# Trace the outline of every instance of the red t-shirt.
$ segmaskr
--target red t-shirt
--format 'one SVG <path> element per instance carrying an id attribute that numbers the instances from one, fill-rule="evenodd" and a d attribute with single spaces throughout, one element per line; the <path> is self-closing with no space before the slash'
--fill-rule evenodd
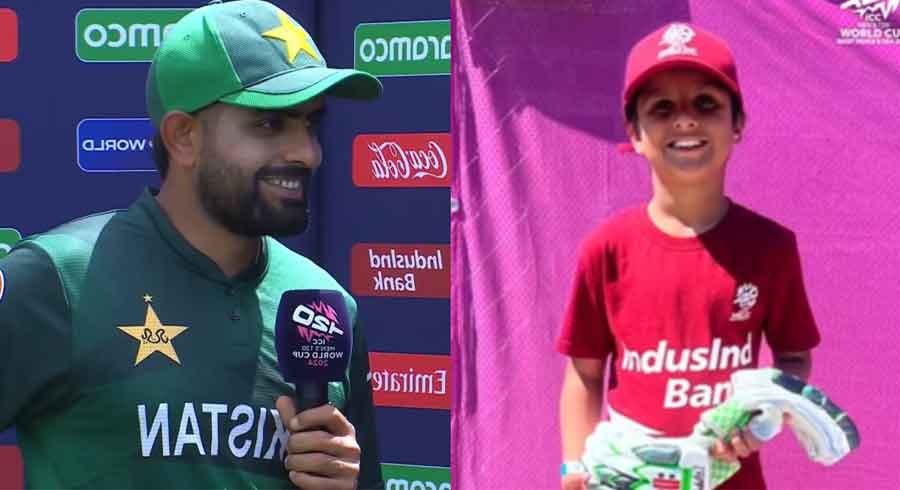
<path id="1" fill-rule="evenodd" d="M 757 367 L 761 337 L 774 351 L 805 351 L 819 344 L 819 334 L 806 297 L 795 236 L 790 230 L 733 202 L 725 216 L 714 228 L 695 238 L 677 238 L 665 234 L 652 223 L 644 205 L 619 213 L 587 237 L 580 248 L 574 280 L 558 343 L 559 352 L 572 357 L 604 359 L 612 354 L 608 402 L 611 410 L 667 436 L 687 436 L 704 411 L 724 401 L 730 393 L 730 374 L 738 369 Z M 742 461 L 742 470 L 719 488 L 728 489 L 765 488 L 757 454 Z"/>

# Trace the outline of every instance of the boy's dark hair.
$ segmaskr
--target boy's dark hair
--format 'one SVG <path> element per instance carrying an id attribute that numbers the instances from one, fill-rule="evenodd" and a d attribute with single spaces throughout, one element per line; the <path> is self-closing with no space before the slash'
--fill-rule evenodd
<path id="1" fill-rule="evenodd" d="M 169 166 L 169 156 L 159 130 L 157 130 L 153 136 L 152 147 L 152 157 L 160 175 L 161 180 L 165 180 Z"/>
<path id="2" fill-rule="evenodd" d="M 739 122 L 744 123 L 746 120 L 746 115 L 744 111 L 741 99 L 723 84 L 714 84 L 728 93 L 730 98 L 732 117 L 732 125 L 736 126 Z M 625 107 L 626 122 L 631 125 L 636 133 L 639 134 L 637 107 L 636 107 L 638 98 L 643 94 L 639 89 L 635 94 L 628 102 Z"/>

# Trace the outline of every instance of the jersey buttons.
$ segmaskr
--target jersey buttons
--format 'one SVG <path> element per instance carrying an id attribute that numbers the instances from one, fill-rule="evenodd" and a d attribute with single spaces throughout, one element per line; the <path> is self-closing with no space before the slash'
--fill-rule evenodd
<path id="1" fill-rule="evenodd" d="M 235 305 L 229 315 L 229 317 L 232 322 L 236 322 L 241 319 L 240 310 L 239 306 Z M 234 286 L 227 286 L 225 289 L 226 296 L 232 297 L 236 296 L 237 292 L 237 288 Z"/>

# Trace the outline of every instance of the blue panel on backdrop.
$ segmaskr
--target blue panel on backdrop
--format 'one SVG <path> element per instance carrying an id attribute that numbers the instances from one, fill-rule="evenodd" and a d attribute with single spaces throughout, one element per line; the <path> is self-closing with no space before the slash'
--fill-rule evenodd
<path id="1" fill-rule="evenodd" d="M 153 162 L 151 154 L 154 129 L 148 118 L 95 118 L 82 120 L 77 124 L 76 135 L 78 150 L 78 166 L 86 172 L 155 172 L 156 168 Z"/>
<path id="2" fill-rule="evenodd" d="M 9 444 L 16 444 L 17 440 L 15 431 L 11 429 L 6 431 L 0 432 L 0 445 Z"/>
<path id="3" fill-rule="evenodd" d="M 445 410 L 433 410 L 390 408 L 378 408 L 376 415 L 376 421 L 380 444 L 380 454 L 382 462 L 389 463 L 449 467 L 450 433 L 450 412 Z"/>

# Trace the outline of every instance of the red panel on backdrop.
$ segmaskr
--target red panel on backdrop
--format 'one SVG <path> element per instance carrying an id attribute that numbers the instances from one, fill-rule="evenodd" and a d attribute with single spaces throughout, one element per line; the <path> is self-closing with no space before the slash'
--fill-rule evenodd
<path id="1" fill-rule="evenodd" d="M 24 487 L 23 474 L 23 466 L 20 452 L 17 446 L 9 445 L 0 445 L 0 489 L 20 489 Z"/>
<path id="2" fill-rule="evenodd" d="M 10 119 L 0 119 L 0 173 L 5 172 L 13 172 L 19 169 L 21 157 L 21 130 L 17 121 Z"/>
<path id="3" fill-rule="evenodd" d="M 13 62 L 18 56 L 18 18 L 17 14 L 14 10 L 7 8 L 0 8 L 0 62 Z"/>

